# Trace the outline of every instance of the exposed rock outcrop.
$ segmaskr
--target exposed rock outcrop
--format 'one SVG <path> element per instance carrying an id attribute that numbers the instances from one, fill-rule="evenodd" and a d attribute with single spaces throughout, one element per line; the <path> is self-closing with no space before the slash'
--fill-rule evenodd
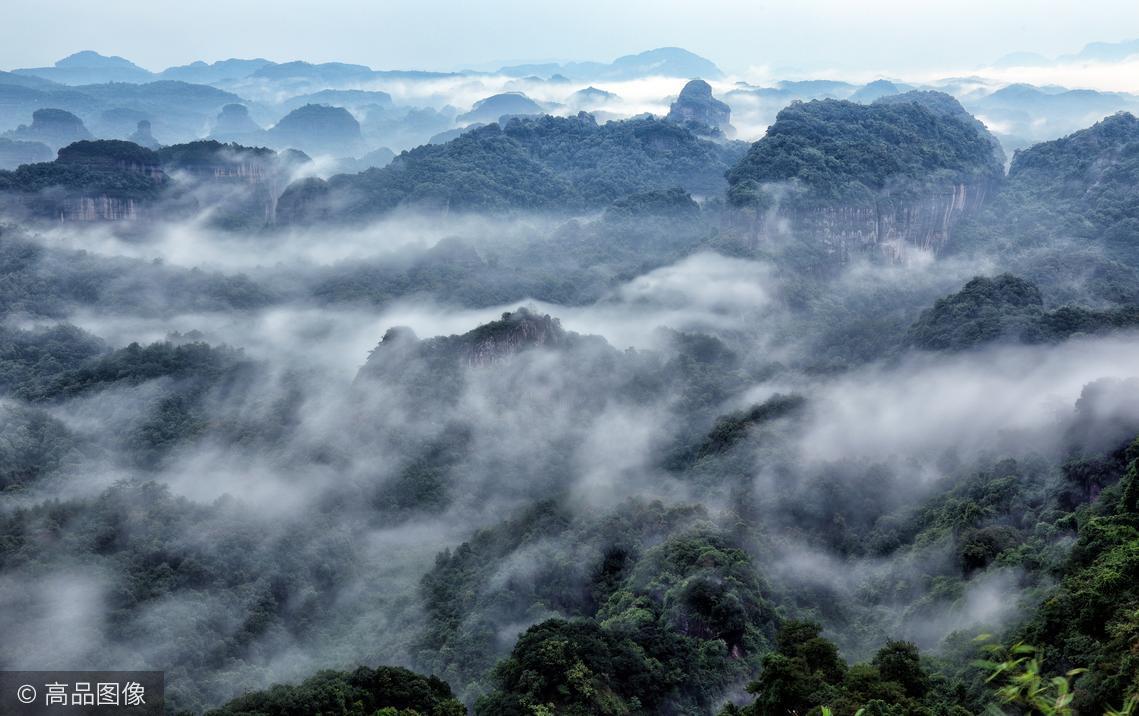
<path id="1" fill-rule="evenodd" d="M 705 81 L 697 79 L 688 82 L 682 90 L 677 100 L 671 104 L 667 119 L 688 126 L 717 130 L 727 136 L 734 136 L 735 130 L 730 124 L 730 107 L 725 103 L 714 98 L 711 86 Z"/>
<path id="2" fill-rule="evenodd" d="M 63 222 L 126 221 L 141 219 L 144 215 L 140 203 L 133 199 L 104 196 L 90 197 L 68 197 L 61 202 L 58 208 L 58 219 Z"/>
<path id="3" fill-rule="evenodd" d="M 525 308 L 520 308 L 513 312 L 503 313 L 501 320 L 484 325 L 465 335 L 468 339 L 462 356 L 469 365 L 485 365 L 498 362 L 520 351 L 536 347 L 550 347 L 563 346 L 571 340 L 570 335 L 561 326 L 560 321 L 547 314 L 537 314 Z"/>
<path id="4" fill-rule="evenodd" d="M 802 237 L 813 237 L 822 243 L 827 252 L 844 261 L 857 254 L 876 251 L 891 259 L 902 260 L 914 249 L 938 254 L 944 249 L 956 224 L 965 216 L 978 210 L 995 188 L 995 183 L 978 182 L 950 184 L 933 189 L 920 196 L 908 196 L 896 199 L 886 194 L 867 205 L 837 205 L 777 212 L 763 225 L 758 238 L 770 238 L 771 234 L 789 228 Z"/>
<path id="5" fill-rule="evenodd" d="M 480 326 L 464 334 L 420 340 L 409 327 L 390 328 L 359 371 L 357 380 L 382 380 L 404 383 L 418 381 L 417 376 L 444 383 L 463 368 L 492 365 L 506 361 L 522 352 L 536 348 L 563 349 L 595 343 L 607 346 L 603 339 L 564 331 L 558 319 L 523 308 L 502 314 L 500 319 Z"/>
<path id="6" fill-rule="evenodd" d="M 868 105 L 832 100 L 797 102 L 782 110 L 764 138 L 754 143 L 745 158 L 729 172 L 729 201 L 742 210 L 742 221 L 755 241 L 784 236 L 800 243 L 809 242 L 843 262 L 858 252 L 878 253 L 899 260 L 912 251 L 941 253 L 960 219 L 980 207 L 1004 178 L 1001 157 L 991 135 L 950 96 L 932 92 L 914 94 L 902 101 L 894 97 Z"/>

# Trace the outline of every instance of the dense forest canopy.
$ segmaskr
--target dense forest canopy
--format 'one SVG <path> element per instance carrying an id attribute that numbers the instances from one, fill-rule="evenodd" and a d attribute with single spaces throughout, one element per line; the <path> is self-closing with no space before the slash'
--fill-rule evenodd
<path id="1" fill-rule="evenodd" d="M 167 714 L 415 716 L 961 716 L 984 713 L 1094 716 L 1138 713 L 1139 692 L 1139 125 L 1122 96 L 1014 86 L 994 89 L 972 78 L 938 82 L 803 80 L 755 86 L 680 48 L 663 48 L 613 61 L 515 65 L 493 72 L 376 70 L 360 64 L 226 60 L 151 72 L 123 58 L 81 52 L 53 66 L 0 74 L 0 121 L 14 126 L 0 142 L 0 194 L 0 644 L 0 669 L 156 669 L 165 672 Z M 1101 115 L 1029 146 L 1023 127 L 1070 101 Z"/>
<path id="2" fill-rule="evenodd" d="M 993 154 L 990 135 L 982 128 L 949 111 L 928 108 L 924 101 L 861 104 L 834 100 L 818 100 L 806 103 L 796 102 L 781 111 L 763 138 L 753 144 L 744 158 L 728 175 L 733 197 L 740 201 L 749 186 L 788 182 L 801 184 L 813 204 L 832 203 L 863 204 L 884 193 L 918 193 L 940 183 L 991 181 L 1004 174 L 997 157 Z"/>
<path id="3" fill-rule="evenodd" d="M 419 147 L 399 155 L 389 166 L 355 175 L 337 175 L 326 183 L 311 181 L 291 187 L 280 200 L 288 221 L 339 218 L 367 218 L 406 205 L 465 212 L 504 210 L 557 211 L 596 208 L 634 192 L 680 188 L 699 194 L 719 194 L 724 188 L 723 174 L 743 152 L 742 143 L 722 145 L 696 137 L 690 130 L 655 118 L 602 123 L 583 112 L 575 117 L 516 117 L 470 131 L 446 143 Z"/>

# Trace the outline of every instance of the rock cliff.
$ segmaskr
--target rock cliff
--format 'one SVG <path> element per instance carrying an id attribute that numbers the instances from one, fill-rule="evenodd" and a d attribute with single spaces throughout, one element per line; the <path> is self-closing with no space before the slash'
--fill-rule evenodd
<path id="1" fill-rule="evenodd" d="M 978 210 L 1003 180 L 1002 156 L 994 149 L 992 136 L 950 97 L 930 92 L 912 101 L 866 105 L 829 100 L 793 104 L 782 111 L 764 138 L 753 144 L 746 157 L 729 172 L 729 200 L 740 212 L 735 220 L 756 242 L 782 235 L 804 242 L 813 242 L 827 254 L 845 261 L 858 252 L 880 253 L 897 260 L 916 250 L 938 253 L 944 249 L 961 218 Z"/>
<path id="2" fill-rule="evenodd" d="M 714 98 L 711 86 L 705 81 L 697 79 L 688 82 L 682 90 L 677 100 L 671 104 L 667 119 L 688 126 L 718 130 L 729 137 L 734 135 L 734 129 L 730 124 L 731 109 L 727 104 Z"/>
<path id="3" fill-rule="evenodd" d="M 799 237 L 812 237 L 822 243 L 828 253 L 844 261 L 860 253 L 876 251 L 891 259 L 903 260 L 913 248 L 939 254 L 949 241 L 954 227 L 962 217 L 978 210 L 995 188 L 995 183 L 979 181 L 970 183 L 951 183 L 931 189 L 920 195 L 895 199 L 886 194 L 865 205 L 835 205 L 812 208 L 778 209 L 773 213 L 776 221 L 766 220 L 759 230 L 758 239 L 771 238 L 771 232 L 789 228 Z"/>

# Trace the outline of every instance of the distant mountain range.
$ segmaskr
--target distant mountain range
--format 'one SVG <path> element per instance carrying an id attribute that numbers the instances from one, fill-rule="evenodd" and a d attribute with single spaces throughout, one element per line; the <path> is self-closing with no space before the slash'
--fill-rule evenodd
<path id="1" fill-rule="evenodd" d="M 5 75 L 69 85 L 94 84 L 114 82 L 145 83 L 160 80 L 174 80 L 193 83 L 212 84 L 251 79 L 270 81 L 306 80 L 332 85 L 376 79 L 413 79 L 488 74 L 484 72 L 433 72 L 414 70 L 376 70 L 364 65 L 335 62 L 313 63 L 298 61 L 279 63 L 260 58 L 250 59 L 228 59 L 210 63 L 200 61 L 152 72 L 122 57 L 104 55 L 85 49 L 57 61 L 53 66 L 15 69 Z M 680 48 L 668 47 L 620 57 L 610 63 L 588 62 L 526 64 L 500 68 L 499 73 L 517 77 L 562 75 L 577 80 L 626 80 L 649 76 L 719 79 L 725 75 L 712 61 Z M 26 85 L 43 87 L 34 83 Z"/>
<path id="2" fill-rule="evenodd" d="M 649 76 L 660 76 L 682 78 L 720 79 L 725 75 L 713 62 L 681 48 L 668 47 L 620 57 L 611 63 L 585 62 L 526 64 L 502 67 L 500 73 L 518 77 L 536 75 L 543 76 L 560 75 L 581 81 L 608 80 L 626 80 Z"/>
<path id="3" fill-rule="evenodd" d="M 1053 59 L 1035 52 L 1015 52 L 1002 56 L 992 64 L 996 67 L 1043 67 L 1074 62 L 1118 62 L 1131 58 L 1139 58 L 1139 38 L 1115 42 L 1094 42 L 1087 44 L 1079 53 L 1062 55 Z"/>

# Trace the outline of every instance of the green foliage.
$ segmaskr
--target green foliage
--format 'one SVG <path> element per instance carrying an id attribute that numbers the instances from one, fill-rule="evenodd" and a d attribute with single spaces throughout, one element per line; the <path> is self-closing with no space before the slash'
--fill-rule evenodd
<path id="1" fill-rule="evenodd" d="M 93 253 L 50 248 L 5 229 L 0 232 L 0 315 L 24 314 L 36 317 L 60 318 L 81 306 L 91 309 L 154 316 L 174 311 L 195 312 L 256 308 L 266 305 L 277 296 L 245 275 L 164 266 L 159 262 L 104 257 Z"/>
<path id="2" fill-rule="evenodd" d="M 159 149 L 155 154 L 166 171 L 187 170 L 185 171 L 206 170 L 217 165 L 233 165 L 245 162 L 265 162 L 274 158 L 277 154 L 273 150 L 261 147 L 247 147 L 233 143 L 223 143 L 213 140 L 201 140 L 191 142 L 166 146 Z"/>
<path id="3" fill-rule="evenodd" d="M 549 620 L 528 629 L 519 639 L 510 656 L 495 669 L 497 691 L 479 700 L 474 713 L 489 716 L 553 713 L 575 716 L 639 714 L 653 713 L 662 695 L 661 683 L 665 677 L 659 666 L 648 660 L 632 640 L 607 632 L 595 623 Z"/>
<path id="4" fill-rule="evenodd" d="M 957 293 L 938 300 L 931 309 L 924 311 L 910 331 L 908 342 L 924 350 L 962 350 L 1010 336 L 1018 337 L 1025 336 L 1042 313 L 1043 300 L 1035 284 L 1008 274 L 994 278 L 974 277 Z"/>
<path id="5" fill-rule="evenodd" d="M 938 300 L 931 309 L 925 310 L 911 328 L 906 339 L 908 344 L 926 350 L 962 351 L 987 343 L 1005 341 L 1032 343 L 1059 341 L 1077 334 L 1093 334 L 1139 326 L 1139 306 L 1100 311 L 1074 306 L 1065 306 L 1053 311 L 1045 311 L 1040 291 L 1035 284 L 1010 274 L 1004 274 L 994 278 L 974 277 L 958 292 Z"/>
<path id="6" fill-rule="evenodd" d="M 1047 595 L 1037 611 L 1019 633 L 1020 638 L 1039 647 L 1043 668 L 1053 672 L 1075 668 L 1087 670 L 1072 701 L 1074 708 L 1081 713 L 1102 712 L 1134 696 L 1139 679 L 1139 598 L 1132 586 L 1139 580 L 1139 516 L 1135 503 L 1136 485 L 1139 480 L 1139 461 L 1131 458 L 1119 484 L 1103 492 L 1101 499 L 1106 508 L 1100 515 L 1085 509 L 1078 512 L 1078 540 L 1073 548 L 1061 582 Z"/>
<path id="7" fill-rule="evenodd" d="M 387 212 L 399 206 L 422 206 L 457 211 L 497 211 L 518 209 L 556 212 L 604 206 L 627 195 L 682 187 L 690 192 L 717 193 L 723 189 L 723 173 L 739 155 L 735 145 L 722 146 L 696 137 L 689 131 L 653 118 L 597 124 L 589 114 L 571 117 L 512 118 L 502 128 L 495 124 L 471 131 L 443 144 L 421 146 L 401 154 L 389 166 L 355 175 L 337 175 L 324 184 L 310 180 L 290 187 L 280 199 L 281 219 L 292 221 L 363 218 Z"/>
<path id="8" fill-rule="evenodd" d="M 746 687 L 756 700 L 744 707 L 731 706 L 721 711 L 721 716 L 784 716 L 788 714 L 837 714 L 841 716 L 854 716 L 874 714 L 897 716 L 958 713 L 948 708 L 948 694 L 940 690 L 934 693 L 930 676 L 921 661 L 916 646 L 905 642 L 891 641 L 879 650 L 870 664 L 858 664 L 848 667 L 840 657 L 834 644 L 820 636 L 819 624 L 800 621 L 786 621 L 781 628 L 776 651 L 764 657 L 760 677 Z"/>
<path id="9" fill-rule="evenodd" d="M 133 167 L 156 167 L 159 163 L 159 155 L 153 151 L 128 141 L 114 140 L 83 140 L 69 145 L 59 150 L 56 162 L 63 164 L 72 164 L 127 169 Z"/>
<path id="10" fill-rule="evenodd" d="M 232 700 L 219 709 L 208 711 L 209 716 L 311 716 L 315 714 L 339 714 L 343 716 L 464 716 L 467 710 L 454 697 L 448 685 L 434 676 L 425 677 L 403 668 L 382 666 L 375 669 L 360 667 L 353 671 L 322 671 L 297 685 L 277 685 L 267 690 L 246 694 Z"/>
<path id="11" fill-rule="evenodd" d="M 225 348 L 213 348 L 204 343 L 192 343 L 176 345 L 169 343 L 156 343 L 145 347 L 133 342 L 126 347 L 99 358 L 87 365 L 55 374 L 21 386 L 15 391 L 18 396 L 30 401 L 52 401 L 73 397 L 114 384 L 133 385 L 160 377 L 179 379 L 185 378 L 216 379 L 235 367 L 241 359 L 240 352 Z"/>
<path id="12" fill-rule="evenodd" d="M 553 709 L 614 709 L 613 713 L 653 711 L 657 707 L 694 713 L 707 711 L 730 684 L 746 677 L 771 638 L 775 616 L 748 556 L 722 534 L 701 530 L 679 534 L 654 547 L 647 547 L 661 535 L 681 530 L 701 516 L 693 511 L 629 503 L 619 516 L 585 522 L 551 506 L 525 514 L 498 529 L 481 532 L 472 541 L 438 557 L 435 568 L 422 581 L 430 620 L 420 645 L 419 662 L 459 684 L 472 684 L 471 696 L 489 691 L 478 710 L 496 714 L 553 703 Z M 492 673 L 489 657 L 497 652 L 503 616 L 519 612 L 558 617 L 524 634 L 510 657 Z M 517 554 L 535 555 L 534 549 L 551 540 L 564 541 L 591 555 L 585 564 L 574 554 L 555 554 L 537 560 L 529 570 L 534 576 L 509 576 L 502 585 L 501 566 Z M 564 647 L 549 644 L 562 629 L 590 637 L 589 654 L 578 653 L 576 641 Z M 557 664 L 540 669 L 531 662 L 548 653 L 555 653 Z"/>
<path id="13" fill-rule="evenodd" d="M 1139 120 L 1127 113 L 1115 114 L 1089 128 L 1057 140 L 1040 143 L 1015 154 L 1004 186 L 980 215 L 958 229 L 963 248 L 989 252 L 996 248 L 1014 256 L 1041 249 L 1050 254 L 1057 241 L 1071 241 L 1066 253 L 1076 253 L 1081 247 L 1095 246 L 1107 255 L 1097 260 L 1106 267 L 1113 258 L 1132 268 L 1139 266 L 1136 238 L 1139 234 L 1139 202 L 1131 188 L 1139 181 Z"/>
<path id="14" fill-rule="evenodd" d="M 50 375 L 74 368 L 106 351 L 106 345 L 99 339 L 67 323 L 31 330 L 23 330 L 0 327 L 0 393 L 6 393 L 41 376 Z"/>
<path id="15" fill-rule="evenodd" d="M 802 396 L 775 394 L 762 403 L 754 405 L 749 409 L 718 417 L 710 431 L 698 444 L 679 452 L 670 459 L 669 464 L 673 469 L 689 468 L 695 462 L 724 453 L 743 440 L 755 429 L 769 422 L 801 413 L 806 401 Z"/>
<path id="16" fill-rule="evenodd" d="M 618 199 L 606 208 L 604 217 L 607 222 L 626 222 L 643 220 L 647 217 L 662 218 L 672 221 L 692 221 L 700 216 L 699 206 L 685 190 L 677 188 L 654 190 L 632 194 Z"/>
<path id="17" fill-rule="evenodd" d="M 1070 680 L 1084 670 L 1078 669 L 1069 670 L 1066 675 L 1048 679 L 1042 673 L 1042 665 L 1039 657 L 1033 656 L 1035 648 L 1018 642 L 1006 650 L 996 645 L 986 647 L 997 661 L 991 659 L 977 662 L 977 666 L 990 672 L 985 681 L 1000 684 L 996 695 L 1002 703 L 1023 706 L 1031 713 L 1039 713 L 1045 716 L 1070 716 L 1073 712 L 1072 704 L 1073 696 Z"/>
<path id="18" fill-rule="evenodd" d="M 72 435 L 63 423 L 42 411 L 0 401 L 0 492 L 27 486 L 60 470 L 80 463 L 87 449 L 81 440 Z"/>
<path id="19" fill-rule="evenodd" d="M 84 162 L 57 162 L 23 165 L 10 172 L 0 171 L 0 192 L 15 192 L 25 194 L 33 194 L 57 188 L 63 191 L 84 196 L 105 196 L 113 198 L 144 201 L 158 198 L 163 185 L 161 181 L 138 171 L 100 164 Z M 37 213 L 42 214 L 55 205 L 50 197 L 45 197 Z"/>
<path id="20" fill-rule="evenodd" d="M 216 704 L 248 683 L 249 673 L 219 678 L 215 675 L 277 658 L 279 637 L 291 640 L 313 637 L 321 627 L 321 613 L 353 575 L 360 558 L 349 527 L 328 514 L 315 512 L 284 534 L 273 529 L 273 520 L 231 499 L 203 505 L 171 494 L 169 488 L 154 483 L 121 483 L 92 497 L 45 501 L 26 509 L 12 509 L 0 514 L 0 571 L 32 581 L 44 564 L 68 564 L 76 576 L 80 566 L 107 575 L 105 596 L 108 622 L 104 646 L 108 650 L 133 648 L 144 641 L 153 644 L 166 672 L 168 706 L 199 711 L 206 703 Z M 176 605 L 208 604 L 210 611 L 176 611 L 191 624 L 167 620 L 150 621 L 146 615 Z M 35 591 L 9 601 L 15 609 L 32 609 Z"/>
<path id="21" fill-rule="evenodd" d="M 916 103 L 863 105 L 845 101 L 819 100 L 806 103 L 796 101 L 781 111 L 763 138 L 753 144 L 745 157 L 727 174 L 734 193 L 729 196 L 739 205 L 766 183 L 797 182 L 807 193 L 794 200 L 809 205 L 824 203 L 866 204 L 886 193 L 899 197 L 920 192 L 933 185 L 997 179 L 1003 173 L 986 136 L 969 124 Z"/>

